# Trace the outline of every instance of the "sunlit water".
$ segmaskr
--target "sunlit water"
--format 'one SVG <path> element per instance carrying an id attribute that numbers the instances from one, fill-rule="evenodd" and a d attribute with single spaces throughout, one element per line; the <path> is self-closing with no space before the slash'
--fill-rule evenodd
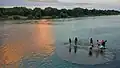
<path id="1" fill-rule="evenodd" d="M 119 50 L 120 46 L 120 16 L 101 16 L 99 17 L 85 17 L 78 19 L 80 20 L 62 21 L 47 21 L 50 23 L 57 23 L 58 25 L 37 24 L 8 24 L 0 25 L 0 67 L 5 68 L 81 68 L 79 67 L 86 68 L 119 68 L 120 66 L 120 54 Z M 81 61 L 76 62 L 76 61 L 73 62 L 76 55 L 78 59 L 76 59 L 74 60 L 79 60 L 82 58 L 86 60 L 87 61 L 83 63 L 87 63 L 88 56 L 87 59 L 85 53 L 82 57 L 80 56 L 80 52 L 79 52 L 75 55 L 73 51 L 72 54 L 71 60 L 67 58 L 67 59 L 65 58 L 71 55 L 67 53 L 67 49 L 68 49 L 64 43 L 68 43 L 68 39 L 69 37 L 73 39 L 74 39 L 77 35 L 78 39 L 83 39 L 87 41 L 90 38 L 88 37 L 93 37 L 94 40 L 101 39 L 99 40 L 103 39 L 108 40 L 107 45 L 107 47 L 115 56 L 113 60 L 109 62 L 97 64 L 98 65 L 88 65 L 81 63 Z M 94 60 L 93 57 L 92 60 Z M 96 63 L 98 63 L 97 60 Z M 39 21 L 42 22 L 44 21 Z M 85 54 L 85 57 L 85 59 L 84 56 Z"/>

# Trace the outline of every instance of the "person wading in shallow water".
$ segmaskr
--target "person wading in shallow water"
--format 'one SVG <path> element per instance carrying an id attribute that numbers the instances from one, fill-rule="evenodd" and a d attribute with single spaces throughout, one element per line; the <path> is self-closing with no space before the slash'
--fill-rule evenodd
<path id="1" fill-rule="evenodd" d="M 71 38 L 69 38 L 69 42 L 71 45 L 72 40 L 71 42 Z"/>
<path id="2" fill-rule="evenodd" d="M 75 43 L 74 50 L 75 54 L 77 51 L 77 44 L 78 40 L 76 36 L 75 38 Z"/>
<path id="3" fill-rule="evenodd" d="M 97 45 L 100 46 L 100 43 L 98 39 L 97 41 Z"/>
<path id="4" fill-rule="evenodd" d="M 94 39 L 90 38 L 90 44 L 93 48 L 93 40 Z"/>
<path id="5" fill-rule="evenodd" d="M 75 45 L 77 45 L 78 40 L 76 36 L 75 39 Z"/>
<path id="6" fill-rule="evenodd" d="M 69 44 L 70 42 L 69 51 L 71 54 L 71 38 L 69 38 Z"/>
<path id="7" fill-rule="evenodd" d="M 105 49 L 106 46 L 105 45 L 107 41 L 108 40 L 106 40 L 102 42 L 102 45 Z"/>

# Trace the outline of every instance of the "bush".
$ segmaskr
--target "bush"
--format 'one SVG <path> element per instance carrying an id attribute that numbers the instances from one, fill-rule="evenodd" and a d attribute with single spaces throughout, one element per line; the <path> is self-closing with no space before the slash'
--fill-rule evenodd
<path id="1" fill-rule="evenodd" d="M 33 16 L 32 15 L 28 15 L 27 19 L 33 19 Z"/>
<path id="2" fill-rule="evenodd" d="M 20 17 L 18 16 L 13 16 L 13 19 L 16 20 L 20 19 Z"/>

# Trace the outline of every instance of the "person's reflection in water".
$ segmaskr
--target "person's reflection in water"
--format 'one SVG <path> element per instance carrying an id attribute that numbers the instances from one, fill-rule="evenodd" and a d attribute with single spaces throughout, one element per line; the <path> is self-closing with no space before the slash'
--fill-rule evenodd
<path id="1" fill-rule="evenodd" d="M 92 47 L 90 47 L 89 52 L 89 56 L 90 56 L 94 55 L 92 53 Z"/>
<path id="2" fill-rule="evenodd" d="M 74 53 L 78 52 L 77 51 L 77 45 L 75 45 L 74 48 Z"/>
<path id="3" fill-rule="evenodd" d="M 90 49 L 89 53 L 89 56 L 92 56 L 92 51 Z"/>
<path id="4" fill-rule="evenodd" d="M 103 57 L 105 53 L 104 54 L 104 50 L 105 49 L 101 48 L 100 53 Z"/>
<path id="5" fill-rule="evenodd" d="M 70 43 L 69 49 L 69 53 L 71 53 L 71 48 L 72 50 L 71 45 Z"/>
<path id="6" fill-rule="evenodd" d="M 99 49 L 97 52 L 96 50 L 96 59 L 99 55 L 99 51 L 100 53 Z"/>

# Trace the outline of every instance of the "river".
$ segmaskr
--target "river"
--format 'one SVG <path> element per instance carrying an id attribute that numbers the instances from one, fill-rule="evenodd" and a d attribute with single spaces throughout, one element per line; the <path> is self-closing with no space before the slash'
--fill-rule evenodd
<path id="1" fill-rule="evenodd" d="M 117 16 L 106 16 L 86 17 L 82 17 L 78 19 L 75 20 L 75 19 L 72 20 L 66 19 L 63 21 L 41 20 L 38 22 L 41 24 L 0 24 L 0 67 L 3 68 L 103 68 L 119 68 L 120 66 L 120 41 L 120 17 L 119 15 Z M 91 37 L 92 37 L 95 43 L 96 40 L 103 40 L 101 39 L 107 40 L 107 44 L 106 45 L 109 50 L 114 53 L 114 59 L 108 62 L 102 62 L 101 58 L 92 58 L 94 65 L 89 63 L 93 63 L 90 61 L 88 64 L 87 58 L 89 58 L 90 57 L 85 57 L 86 55 L 80 52 L 76 54 L 69 55 L 67 51 L 66 45 L 63 44 L 68 43 L 68 38 L 70 38 L 74 39 L 74 37 L 78 37 L 78 39 L 89 41 L 87 40 Z M 50 24 L 46 24 L 46 22 L 48 23 Z M 70 58 L 65 58 L 68 57 Z M 82 60 L 85 59 L 87 60 Z M 99 64 L 94 64 L 97 63 Z"/>

